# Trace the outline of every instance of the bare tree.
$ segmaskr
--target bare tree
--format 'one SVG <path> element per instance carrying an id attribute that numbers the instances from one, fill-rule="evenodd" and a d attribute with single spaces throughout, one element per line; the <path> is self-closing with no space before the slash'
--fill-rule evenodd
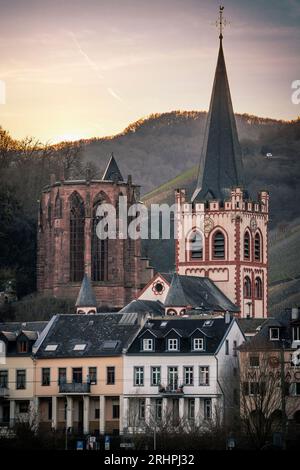
<path id="1" fill-rule="evenodd" d="M 283 385 L 280 370 L 275 364 L 279 364 L 278 356 L 271 355 L 270 352 L 261 351 L 259 352 L 251 351 L 253 352 L 242 353 L 241 357 L 240 384 L 240 396 L 241 418 L 242 425 L 256 447 L 261 448 L 270 438 L 273 432 L 280 430 L 282 419 L 282 389 Z"/>

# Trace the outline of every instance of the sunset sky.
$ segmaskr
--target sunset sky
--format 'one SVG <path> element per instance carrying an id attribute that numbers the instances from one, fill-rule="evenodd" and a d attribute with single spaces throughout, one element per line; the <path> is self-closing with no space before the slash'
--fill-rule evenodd
<path id="1" fill-rule="evenodd" d="M 0 0 L 0 80 L 6 84 L 6 103 L 0 105 L 0 125 L 11 132 L 13 137 L 20 138 L 31 135 L 45 142 L 111 135 L 121 131 L 130 123 L 151 113 L 175 110 L 204 110 L 208 108 L 218 48 L 218 32 L 214 24 L 218 14 L 219 0 Z M 291 82 L 300 78 L 300 0 L 224 0 L 225 16 L 230 22 L 224 33 L 224 48 L 235 111 L 276 118 L 292 119 L 300 115 L 300 106 L 291 102 Z"/>

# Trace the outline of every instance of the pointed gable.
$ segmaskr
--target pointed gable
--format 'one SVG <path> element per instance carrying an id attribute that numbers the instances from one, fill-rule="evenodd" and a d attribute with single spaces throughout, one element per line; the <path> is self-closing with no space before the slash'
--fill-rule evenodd
<path id="1" fill-rule="evenodd" d="M 103 175 L 102 180 L 108 181 L 112 181 L 116 182 L 123 181 L 123 178 L 115 159 L 113 153 L 112 154 Z"/>
<path id="2" fill-rule="evenodd" d="M 222 43 L 222 36 L 220 36 L 220 46 L 212 93 L 200 162 L 197 186 L 192 198 L 192 202 L 205 201 L 205 200 L 216 199 L 225 200 L 230 194 L 231 187 L 243 187 L 242 155 L 237 133 L 235 118 L 232 105 L 229 85 L 227 75 Z"/>
<path id="3" fill-rule="evenodd" d="M 181 307 L 186 306 L 189 304 L 187 300 L 183 289 L 181 283 L 180 276 L 176 273 L 174 273 L 170 287 L 165 301 L 165 306 L 168 307 Z"/>

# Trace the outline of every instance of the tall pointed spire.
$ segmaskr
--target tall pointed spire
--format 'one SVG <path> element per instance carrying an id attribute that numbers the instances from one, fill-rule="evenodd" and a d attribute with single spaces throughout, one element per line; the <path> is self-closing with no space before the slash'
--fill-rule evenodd
<path id="1" fill-rule="evenodd" d="M 220 40 L 219 51 L 212 93 L 200 161 L 197 185 L 196 189 L 192 197 L 193 202 L 209 200 L 210 199 L 218 199 L 225 200 L 230 194 L 231 187 L 243 187 L 243 178 L 242 155 L 237 133 L 235 118 L 233 110 L 222 44 L 223 36 L 223 7 L 220 7 Z"/>
<path id="2" fill-rule="evenodd" d="M 103 175 L 102 180 L 112 181 L 116 182 L 121 181 L 123 181 L 123 178 L 115 159 L 113 154 L 113 152 Z"/>

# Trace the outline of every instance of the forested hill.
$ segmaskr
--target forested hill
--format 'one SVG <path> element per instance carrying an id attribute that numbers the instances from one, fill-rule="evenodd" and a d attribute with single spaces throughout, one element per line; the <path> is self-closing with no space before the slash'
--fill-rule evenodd
<path id="1" fill-rule="evenodd" d="M 40 144 L 33 138 L 27 138 L 21 141 L 14 140 L 7 131 L 0 127 L 0 290 L 11 277 L 16 280 L 18 295 L 21 297 L 35 289 L 36 237 L 36 225 L 39 199 L 43 187 L 49 183 L 50 175 L 54 173 L 57 178 L 64 169 L 65 179 L 84 177 L 86 165 L 90 165 L 93 178 L 101 176 L 112 151 L 125 178 L 131 173 L 134 182 L 142 186 L 141 194 L 146 203 L 167 201 L 174 202 L 174 188 L 179 187 L 186 188 L 189 193 L 194 187 L 201 150 L 207 113 L 199 111 L 184 112 L 174 111 L 172 112 L 152 115 L 129 125 L 123 132 L 115 136 L 64 143 L 53 146 Z M 300 216 L 300 206 L 298 202 L 300 170 L 300 119 L 291 122 L 287 122 L 261 118 L 245 114 L 236 116 L 238 131 L 242 147 L 247 184 L 253 193 L 260 189 L 269 189 L 271 198 L 271 227 L 275 229 L 278 224 L 289 223 Z M 163 257 L 169 266 L 173 257 Z M 272 158 L 266 158 L 266 153 L 272 153 Z M 154 251 L 153 246 L 148 249 Z"/>
<path id="2" fill-rule="evenodd" d="M 206 119 L 206 112 L 196 111 L 185 112 L 175 111 L 169 113 L 155 114 L 131 124 L 120 134 L 111 137 L 82 141 L 84 158 L 94 163 L 103 171 L 108 157 L 113 151 L 124 177 L 131 173 L 135 181 L 142 186 L 142 193 L 147 193 L 182 172 L 198 164 L 200 156 Z M 239 135 L 242 141 L 246 156 L 251 155 L 266 153 L 269 145 L 278 133 L 283 132 L 291 126 L 287 122 L 265 119 L 244 114 L 236 116 Z"/>

